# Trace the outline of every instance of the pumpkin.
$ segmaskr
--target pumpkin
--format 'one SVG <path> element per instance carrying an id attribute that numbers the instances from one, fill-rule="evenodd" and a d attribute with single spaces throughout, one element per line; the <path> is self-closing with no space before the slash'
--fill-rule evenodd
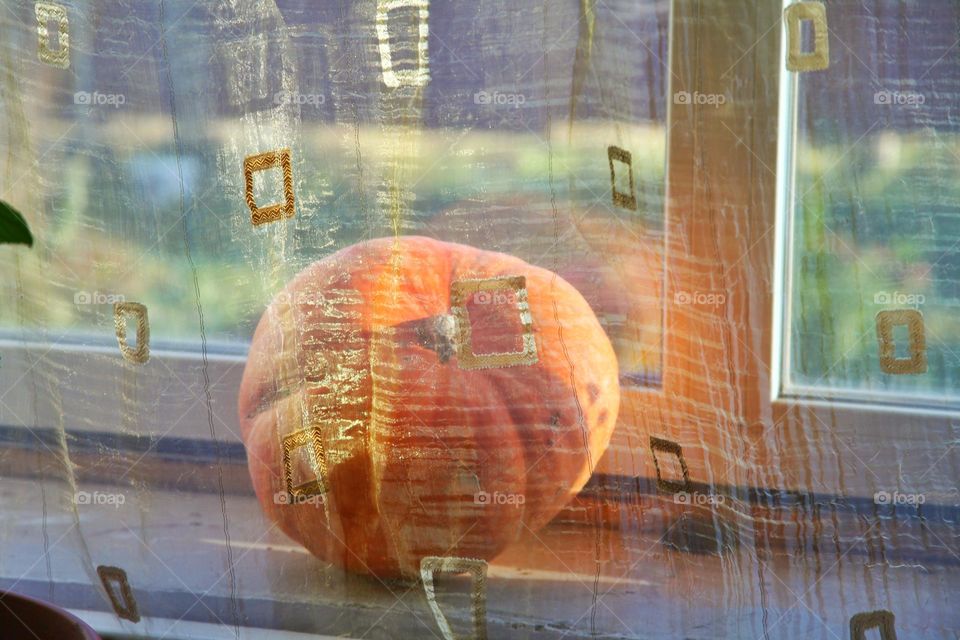
<path id="1" fill-rule="evenodd" d="M 610 343 L 583 297 L 559 276 L 510 256 L 421 237 L 376 239 L 348 247 L 306 268 L 268 305 L 253 338 L 239 396 L 239 413 L 253 486 L 268 518 L 318 557 L 351 571 L 385 577 L 416 576 L 425 555 L 491 559 L 520 536 L 543 526 L 582 488 L 609 442 L 619 407 L 618 366 Z"/>

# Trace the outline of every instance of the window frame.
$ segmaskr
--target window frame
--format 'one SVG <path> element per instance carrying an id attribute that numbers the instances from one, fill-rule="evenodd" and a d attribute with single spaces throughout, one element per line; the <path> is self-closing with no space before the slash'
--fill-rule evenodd
<path id="1" fill-rule="evenodd" d="M 727 485 L 803 494 L 821 491 L 838 497 L 871 500 L 877 491 L 895 489 L 902 478 L 915 483 L 910 489 L 946 499 L 936 478 L 948 468 L 960 469 L 960 450 L 940 444 L 954 441 L 960 418 L 958 412 L 824 397 L 796 397 L 783 393 L 782 342 L 785 262 L 781 249 L 788 222 L 780 205 L 794 177 L 784 170 L 793 144 L 783 144 L 784 122 L 794 123 L 796 74 L 785 72 L 786 43 L 783 9 L 791 0 L 765 0 L 748 7 L 719 6 L 713 18 L 698 0 L 675 0 L 679 18 L 673 32 L 674 92 L 734 91 L 729 111 L 700 105 L 673 109 L 670 119 L 666 314 L 667 318 L 662 393 L 641 395 L 626 391 L 628 414 L 636 415 L 638 431 L 631 439 L 638 448 L 649 439 L 670 431 L 682 445 L 692 481 L 713 489 Z M 723 309 L 695 315 L 675 303 L 674 292 L 712 289 L 729 285 L 730 298 Z M 815 469 L 807 466 L 823 457 L 818 442 L 833 443 L 846 462 Z M 649 450 L 638 468 L 649 477 L 655 473 Z M 901 470 L 901 478 L 880 478 L 872 468 Z M 731 87 L 736 75 L 748 75 L 747 89 Z M 722 517 L 724 509 L 713 509 L 709 518 Z M 776 470 L 776 487 L 769 486 L 771 470 Z"/>

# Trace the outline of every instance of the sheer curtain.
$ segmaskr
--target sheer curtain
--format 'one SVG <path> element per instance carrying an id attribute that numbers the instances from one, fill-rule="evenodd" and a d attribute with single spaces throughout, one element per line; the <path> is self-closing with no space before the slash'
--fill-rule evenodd
<path id="1" fill-rule="evenodd" d="M 36 245 L 0 250 L 0 586 L 56 602 L 107 630 L 137 637 L 261 637 L 269 632 L 363 638 L 840 637 L 874 626 L 907 637 L 952 637 L 960 622 L 947 600 L 955 590 L 958 354 L 960 10 L 953 0 L 728 3 L 715 0 L 275 0 L 125 0 L 114 2 L 0 0 L 0 198 L 24 213 Z M 790 69 L 782 5 L 805 5 L 796 45 L 809 66 Z M 770 401 L 773 373 L 785 396 L 826 404 L 826 422 Z M 463 342 L 500 344 L 477 324 L 477 317 L 511 332 L 515 347 L 463 354 Z M 344 536 L 379 518 L 378 537 Z M 605 387 L 587 376 L 613 360 Z M 774 145 L 739 134 L 776 130 Z M 783 282 L 768 277 L 779 250 Z M 513 488 L 487 481 L 512 475 Z M 762 233 L 742 220 L 770 222 Z"/>

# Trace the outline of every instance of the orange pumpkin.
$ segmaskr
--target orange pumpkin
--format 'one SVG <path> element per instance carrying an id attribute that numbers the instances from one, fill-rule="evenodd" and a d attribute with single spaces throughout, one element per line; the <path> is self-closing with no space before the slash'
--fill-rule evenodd
<path id="1" fill-rule="evenodd" d="M 268 307 L 254 335 L 240 393 L 239 412 L 252 480 L 264 511 L 285 533 L 319 557 L 352 571 L 388 577 L 417 575 L 424 555 L 492 558 L 524 532 L 542 527 L 582 488 L 609 442 L 619 408 L 618 363 L 608 339 L 582 296 L 559 276 L 510 256 L 420 237 L 376 239 L 347 248 L 303 270 Z"/>

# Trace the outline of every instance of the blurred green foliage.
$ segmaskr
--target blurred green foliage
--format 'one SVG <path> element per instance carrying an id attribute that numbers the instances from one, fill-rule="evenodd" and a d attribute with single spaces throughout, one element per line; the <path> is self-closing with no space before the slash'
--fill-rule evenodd
<path id="1" fill-rule="evenodd" d="M 797 198 L 792 240 L 791 375 L 801 385 L 856 388 L 873 391 L 897 390 L 926 393 L 935 398 L 955 394 L 960 387 L 960 178 L 960 137 L 935 133 L 897 133 L 885 131 L 851 148 L 843 144 L 798 149 Z M 919 309 L 924 316 L 929 372 L 921 375 L 889 375 L 880 371 L 875 318 L 879 310 L 902 308 Z M 907 354 L 906 338 L 898 342 L 898 356 Z"/>
<path id="2" fill-rule="evenodd" d="M 148 305 L 153 340 L 199 341 L 197 288 L 200 294 L 205 332 L 209 340 L 248 343 L 263 310 L 285 282 L 307 265 L 357 241 L 394 233 L 384 200 L 398 176 L 408 185 L 402 194 L 408 204 L 399 231 L 404 234 L 429 233 L 432 218 L 463 203 L 536 203 L 550 208 L 552 199 L 586 209 L 608 194 L 610 180 L 603 134 L 585 134 L 583 143 L 557 144 L 551 153 L 541 136 L 520 132 L 432 130 L 419 131 L 415 153 L 405 157 L 390 146 L 393 136 L 376 129 L 361 133 L 362 150 L 344 141 L 339 131 L 312 134 L 303 149 L 294 150 L 297 215 L 285 223 L 290 236 L 278 241 L 273 225 L 252 229 L 242 191 L 241 172 L 209 152 L 216 144 L 196 144 L 177 156 L 173 145 L 126 149 L 118 145 L 102 145 L 96 155 L 75 152 L 64 157 L 60 176 L 47 193 L 39 259 L 49 266 L 43 269 L 20 268 L 23 309 L 0 308 L 0 325 L 16 326 L 25 318 L 43 318 L 47 329 L 68 328 L 113 338 L 112 308 L 95 302 L 119 296 Z M 641 216 L 649 227 L 662 228 L 665 144 L 662 126 L 646 125 L 638 130 L 633 166 Z M 257 173 L 255 193 L 259 203 L 280 201 L 279 180 Z M 225 193 L 223 184 L 240 183 L 235 192 Z M 0 264 L 13 269 L 13 263 L 0 255 Z M 12 295 L 15 282 L 0 283 Z M 86 293 L 94 303 L 76 303 Z"/>

